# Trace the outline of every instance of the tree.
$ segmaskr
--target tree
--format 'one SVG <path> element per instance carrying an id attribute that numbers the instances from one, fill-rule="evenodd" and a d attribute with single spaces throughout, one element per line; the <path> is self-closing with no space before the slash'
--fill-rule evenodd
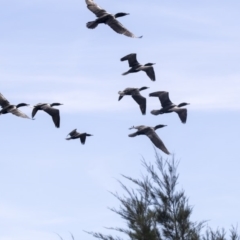
<path id="1" fill-rule="evenodd" d="M 226 240 L 225 234 L 225 230 L 219 231 L 221 230 L 214 231 L 209 228 L 206 230 L 205 234 L 201 234 L 205 221 L 199 222 L 192 222 L 190 218 L 193 210 L 193 208 L 189 205 L 188 200 L 183 190 L 177 190 L 178 178 L 179 176 L 177 172 L 178 162 L 176 162 L 173 155 L 171 160 L 165 160 L 156 153 L 156 159 L 155 166 L 143 160 L 142 162 L 144 167 L 147 171 L 147 175 L 143 176 L 141 180 L 122 175 L 123 177 L 136 185 L 137 189 L 130 189 L 120 181 L 119 182 L 127 194 L 128 195 L 122 197 L 117 193 L 112 193 L 120 202 L 120 209 L 111 208 L 110 210 L 121 216 L 125 221 L 127 226 L 125 229 L 116 227 L 110 229 L 118 231 L 127 235 L 130 240 Z M 122 240 L 122 237 L 114 237 L 111 235 L 104 235 L 100 233 L 88 232 L 97 238 L 104 240 Z M 240 240 L 237 229 L 233 228 L 230 231 L 230 240 Z"/>

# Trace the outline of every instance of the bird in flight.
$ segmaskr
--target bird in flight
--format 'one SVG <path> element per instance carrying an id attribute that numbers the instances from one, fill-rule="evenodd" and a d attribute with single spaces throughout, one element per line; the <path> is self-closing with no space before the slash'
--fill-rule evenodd
<path id="1" fill-rule="evenodd" d="M 120 101 L 125 95 L 131 95 L 134 100 L 136 101 L 139 106 L 142 113 L 144 116 L 146 113 L 146 98 L 141 95 L 140 92 L 141 91 L 149 88 L 147 87 L 143 87 L 139 88 L 126 88 L 125 90 L 117 92 L 120 94 L 118 95 L 120 95 L 118 100 Z"/>
<path id="2" fill-rule="evenodd" d="M 81 143 L 84 144 L 85 144 L 86 138 L 88 136 L 93 136 L 93 135 L 86 133 L 81 133 L 77 132 L 77 129 L 74 129 L 74 130 L 70 132 L 67 136 L 69 135 L 71 136 L 65 139 L 68 140 L 75 139 L 79 138 Z"/>
<path id="3" fill-rule="evenodd" d="M 122 25 L 116 18 L 121 17 L 128 15 L 130 14 L 128 13 L 126 13 L 120 12 L 114 15 L 109 13 L 96 4 L 93 0 L 85 0 L 87 5 L 87 8 L 96 15 L 97 19 L 93 21 L 91 21 L 86 24 L 87 28 L 92 29 L 96 28 L 98 25 L 99 24 L 104 23 L 106 24 L 116 32 L 123 35 L 134 38 L 140 38 L 143 36 L 137 37 Z"/>
<path id="4" fill-rule="evenodd" d="M 154 145 L 165 153 L 167 154 L 171 154 L 170 153 L 165 146 L 163 142 L 156 133 L 155 130 L 159 128 L 165 127 L 167 125 L 162 125 L 163 124 L 159 125 L 154 126 L 156 127 L 151 127 L 142 125 L 138 126 L 133 126 L 129 129 L 136 129 L 138 130 L 134 133 L 127 135 L 130 137 L 134 137 L 140 135 L 145 135 L 151 140 Z"/>
<path id="5" fill-rule="evenodd" d="M 128 71 L 123 73 L 122 75 L 126 75 L 130 73 L 133 73 L 141 71 L 145 71 L 149 78 L 153 81 L 155 81 L 156 80 L 155 75 L 154 68 L 151 66 L 155 64 L 156 63 L 148 63 L 144 65 L 140 64 L 137 60 L 136 58 L 136 54 L 135 53 L 129 54 L 124 57 L 123 57 L 119 60 L 124 61 L 126 61 L 127 60 L 129 64 L 129 67 L 131 67 Z"/>
<path id="6" fill-rule="evenodd" d="M 182 107 L 191 104 L 189 103 L 184 102 L 177 105 L 171 102 L 169 98 L 169 93 L 165 91 L 157 91 L 159 92 L 154 92 L 149 94 L 150 97 L 158 97 L 160 101 L 162 108 L 159 110 L 153 110 L 150 112 L 154 115 L 157 115 L 167 113 L 176 112 L 178 115 L 182 123 L 186 123 L 187 119 L 187 109 L 185 108 L 180 108 Z"/>
<path id="7" fill-rule="evenodd" d="M 32 119 L 35 116 L 38 110 L 42 110 L 49 114 L 52 118 L 53 121 L 55 125 L 55 127 L 59 128 L 60 126 L 60 114 L 59 109 L 53 108 L 53 106 L 55 106 L 64 105 L 60 103 L 54 103 L 50 104 L 46 103 L 40 103 L 36 105 L 35 105 L 32 111 Z"/>
<path id="8" fill-rule="evenodd" d="M 19 117 L 31 119 L 29 117 L 18 109 L 19 107 L 28 106 L 29 106 L 29 104 L 23 103 L 18 104 L 16 105 L 10 104 L 10 103 L 0 92 L 0 105 L 2 108 L 0 111 L 0 115 L 3 114 L 11 113 Z"/>

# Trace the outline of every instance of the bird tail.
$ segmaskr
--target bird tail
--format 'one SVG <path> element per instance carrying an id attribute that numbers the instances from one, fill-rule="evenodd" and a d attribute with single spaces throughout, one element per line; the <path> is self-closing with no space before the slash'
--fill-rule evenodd
<path id="1" fill-rule="evenodd" d="M 98 25 L 99 24 L 95 21 L 90 21 L 92 22 L 89 22 L 86 24 L 87 28 L 92 29 L 96 28 Z"/>
<path id="2" fill-rule="evenodd" d="M 65 139 L 67 140 L 71 140 L 73 138 L 70 137 L 68 138 Z"/>
<path id="3" fill-rule="evenodd" d="M 129 137 L 133 137 L 138 136 L 138 132 L 136 132 L 128 135 Z"/>
<path id="4" fill-rule="evenodd" d="M 129 74 L 129 71 L 122 73 L 122 75 L 126 75 Z"/>
<path id="5" fill-rule="evenodd" d="M 151 114 L 156 115 L 158 115 L 162 113 L 160 110 L 153 110 L 152 109 Z"/>

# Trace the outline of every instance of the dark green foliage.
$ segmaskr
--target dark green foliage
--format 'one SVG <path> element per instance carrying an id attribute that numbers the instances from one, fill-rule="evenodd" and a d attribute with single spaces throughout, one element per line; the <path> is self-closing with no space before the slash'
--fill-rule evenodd
<path id="1" fill-rule="evenodd" d="M 171 161 L 163 160 L 156 152 L 156 159 L 155 166 L 143 160 L 143 166 L 147 171 L 147 175 L 143 176 L 141 180 L 131 178 L 123 175 L 123 177 L 136 185 L 136 189 L 130 189 L 125 185 L 123 183 L 119 182 L 126 193 L 127 194 L 121 197 L 116 193 L 111 193 L 120 201 L 120 205 L 119 209 L 111 208 L 110 210 L 116 213 L 122 217 L 126 223 L 126 229 L 115 227 L 110 229 L 118 231 L 125 234 L 130 240 L 226 240 L 225 234 L 225 230 L 214 232 L 209 228 L 203 236 L 201 233 L 205 222 L 194 222 L 190 219 L 193 208 L 188 204 L 188 200 L 183 190 L 177 189 L 178 179 L 177 168 L 178 164 L 173 157 Z M 98 238 L 104 240 L 122 240 L 122 238 L 109 235 L 102 235 L 101 233 L 87 232 Z M 233 227 L 230 231 L 230 240 L 240 240 L 238 233 Z"/>

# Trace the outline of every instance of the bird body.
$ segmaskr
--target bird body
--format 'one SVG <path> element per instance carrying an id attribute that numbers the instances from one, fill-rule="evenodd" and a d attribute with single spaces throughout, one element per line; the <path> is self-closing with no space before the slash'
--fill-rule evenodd
<path id="1" fill-rule="evenodd" d="M 130 137 L 134 137 L 140 135 L 145 135 L 151 140 L 154 145 L 165 153 L 167 154 L 171 154 L 170 153 L 167 149 L 162 141 L 156 133 L 155 130 L 159 128 L 165 127 L 167 125 L 162 125 L 163 124 L 159 125 L 154 126 L 156 127 L 143 126 L 145 125 L 135 126 L 134 126 L 129 129 L 137 129 L 138 131 L 134 133 L 127 135 Z"/>
<path id="2" fill-rule="evenodd" d="M 42 110 L 49 114 L 51 116 L 54 123 L 57 128 L 61 127 L 60 126 L 60 114 L 58 109 L 52 107 L 55 106 L 64 105 L 60 103 L 54 103 L 50 104 L 46 103 L 40 103 L 36 105 L 35 105 L 32 112 L 32 119 L 35 116 L 38 110 Z"/>
<path id="3" fill-rule="evenodd" d="M 93 135 L 86 133 L 81 133 L 77 132 L 77 129 L 74 129 L 74 130 L 70 132 L 67 136 L 69 135 L 71 136 L 65 139 L 68 140 L 75 139 L 79 138 L 81 143 L 84 144 L 85 144 L 86 138 L 88 136 L 93 136 Z"/>
<path id="4" fill-rule="evenodd" d="M 156 97 L 158 97 L 160 101 L 162 108 L 159 110 L 153 110 L 150 112 L 154 115 L 157 115 L 167 113 L 176 112 L 178 115 L 182 123 L 186 123 L 187 117 L 187 109 L 185 108 L 180 108 L 183 106 L 189 105 L 189 103 L 186 103 L 184 102 L 177 105 L 171 102 L 169 98 L 169 93 L 165 91 L 157 91 L 159 92 L 154 92 L 149 94 L 149 96 Z"/>
<path id="5" fill-rule="evenodd" d="M 124 57 L 123 57 L 119 60 L 124 61 L 126 61 L 127 60 L 129 64 L 130 69 L 126 72 L 125 72 L 121 75 L 126 75 L 130 73 L 136 73 L 134 72 L 144 71 L 152 81 L 156 81 L 155 74 L 154 70 L 152 66 L 153 65 L 156 63 L 148 63 L 144 65 L 142 65 L 138 62 L 136 58 L 136 54 L 134 53 L 131 54 L 129 54 Z"/>
<path id="6" fill-rule="evenodd" d="M 140 38 L 142 37 L 137 37 L 123 26 L 116 18 L 124 16 L 129 15 L 129 13 L 125 13 L 121 12 L 114 15 L 109 13 L 96 4 L 93 0 L 85 0 L 88 9 L 95 14 L 97 18 L 95 21 L 91 21 L 86 24 L 87 28 L 93 29 L 97 27 L 99 23 L 100 24 L 102 23 L 106 24 L 110 27 L 116 32 L 123 35 L 134 38 Z"/>
<path id="7" fill-rule="evenodd" d="M 146 113 L 146 98 L 141 95 L 140 92 L 141 91 L 149 88 L 147 87 L 142 87 L 140 88 L 126 88 L 125 90 L 117 92 L 120 94 L 118 95 L 120 95 L 118 100 L 120 101 L 123 97 L 123 96 L 127 95 L 131 95 L 133 99 L 137 102 L 143 115 L 147 114 Z"/>
<path id="8" fill-rule="evenodd" d="M 25 106 L 29 106 L 29 104 L 23 103 L 21 103 L 17 105 L 10 104 L 10 103 L 0 92 L 0 105 L 2 108 L 0 111 L 0 115 L 3 114 L 11 113 L 19 117 L 26 118 L 30 119 L 27 115 L 21 112 L 18 108 L 21 107 Z"/>

